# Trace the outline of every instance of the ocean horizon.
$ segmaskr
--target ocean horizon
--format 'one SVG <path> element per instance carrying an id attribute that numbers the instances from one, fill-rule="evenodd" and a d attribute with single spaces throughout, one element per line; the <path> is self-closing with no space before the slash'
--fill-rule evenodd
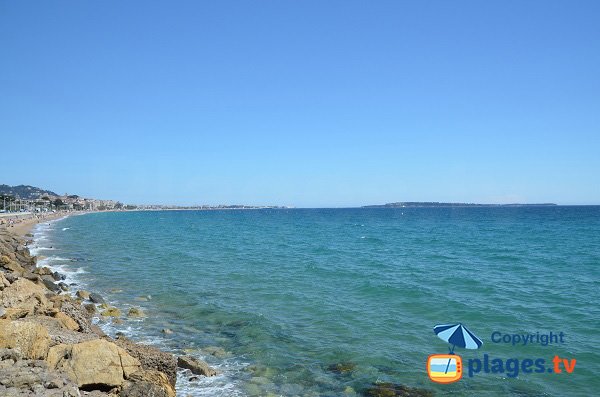
<path id="1" fill-rule="evenodd" d="M 522 207 L 275 209 L 188 211 L 141 211 L 92 213 L 40 224 L 35 229 L 31 252 L 44 258 L 38 262 L 64 273 L 73 293 L 79 288 L 96 292 L 125 313 L 133 306 L 148 314 L 143 319 L 123 317 L 123 324 L 98 317 L 94 320 L 110 335 L 121 333 L 177 354 L 190 354 L 206 361 L 222 373 L 217 377 L 192 379 L 184 370 L 178 374 L 177 396 L 366 396 L 374 385 L 386 382 L 430 390 L 437 396 L 589 396 L 599 388 L 600 355 L 596 346 L 600 291 L 600 206 Z M 573 373 L 519 373 L 465 372 L 462 380 L 449 386 L 430 382 L 425 365 L 429 354 L 447 354 L 450 346 L 435 335 L 433 326 L 448 323 L 463 323 L 484 342 L 479 350 L 455 349 L 465 365 L 470 360 L 545 359 L 550 367 L 553 356 L 578 360 Z M 504 343 L 502 335 L 545 335 L 564 333 L 563 343 Z"/>

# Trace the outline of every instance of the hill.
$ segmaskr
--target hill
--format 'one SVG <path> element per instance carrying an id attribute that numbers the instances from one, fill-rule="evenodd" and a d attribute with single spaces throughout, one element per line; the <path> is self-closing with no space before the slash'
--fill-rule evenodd
<path id="1" fill-rule="evenodd" d="M 6 195 L 20 198 L 26 200 L 32 200 L 39 199 L 45 196 L 51 197 L 55 197 L 59 196 L 59 195 L 51 191 L 27 185 L 10 186 L 3 183 L 0 187 L 0 195 Z"/>

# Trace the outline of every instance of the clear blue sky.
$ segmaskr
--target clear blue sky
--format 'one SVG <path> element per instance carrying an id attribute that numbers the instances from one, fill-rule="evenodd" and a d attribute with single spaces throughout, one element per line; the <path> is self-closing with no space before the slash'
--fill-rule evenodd
<path id="1" fill-rule="evenodd" d="M 554 202 L 569 204 L 600 204 L 600 1 L 164 1 L 0 1 L 0 129 L 2 165 L 0 183 L 35 185 L 57 191 L 135 203 L 211 204 L 226 203 L 273 204 L 304 206 L 349 206 L 397 201 Z"/>

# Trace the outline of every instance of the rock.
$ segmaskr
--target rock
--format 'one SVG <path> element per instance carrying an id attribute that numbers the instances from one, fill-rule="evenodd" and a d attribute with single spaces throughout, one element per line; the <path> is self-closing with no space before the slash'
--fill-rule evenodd
<path id="1" fill-rule="evenodd" d="M 138 360 L 134 358 L 123 349 L 114 344 L 103 339 L 96 339 L 72 345 L 60 345 L 54 346 L 49 350 L 47 361 L 51 368 L 64 371 L 69 377 L 75 381 L 80 388 L 91 388 L 104 390 L 113 387 L 121 386 L 130 375 L 140 370 L 141 366 Z"/>
<path id="2" fill-rule="evenodd" d="M 38 324 L 22 321 L 0 320 L 0 348 L 10 348 L 18 350 L 25 358 L 32 359 L 45 359 L 49 348 L 50 339 L 46 328 Z"/>
<path id="3" fill-rule="evenodd" d="M 29 272 L 27 272 L 22 275 L 23 279 L 24 278 L 35 283 L 40 282 L 41 280 L 40 276 L 36 274 Z"/>
<path id="4" fill-rule="evenodd" d="M 0 309 L 4 312 L 0 315 L 0 318 L 15 320 L 18 319 L 23 318 L 30 314 L 30 310 L 23 308 L 14 308 L 10 307 L 12 308 Z"/>
<path id="5" fill-rule="evenodd" d="M 52 275 L 53 273 L 53 272 L 50 268 L 46 267 L 41 267 L 33 270 L 33 273 L 41 276 L 46 275 Z"/>
<path id="6" fill-rule="evenodd" d="M 1 272 L 0 275 L 0 289 L 2 289 L 5 287 L 6 287 L 10 286 L 11 282 L 6 278 L 3 272 Z"/>
<path id="7" fill-rule="evenodd" d="M 61 281 L 66 279 L 66 276 L 61 274 L 57 272 L 53 272 L 52 275 L 53 279 L 56 281 Z"/>
<path id="8" fill-rule="evenodd" d="M 93 302 L 94 303 L 101 304 L 105 303 L 105 300 L 99 294 L 95 293 L 90 293 L 89 296 L 89 300 Z"/>
<path id="9" fill-rule="evenodd" d="M 118 318 L 113 318 L 112 323 L 116 325 L 120 325 L 124 324 L 124 321 L 122 319 Z"/>
<path id="10" fill-rule="evenodd" d="M 128 317 L 145 317 L 145 314 L 141 309 L 133 307 L 129 309 L 128 313 Z"/>
<path id="11" fill-rule="evenodd" d="M 44 286 L 51 291 L 57 294 L 61 292 L 61 288 L 57 285 L 51 276 L 43 276 L 41 281 Z"/>
<path id="12" fill-rule="evenodd" d="M 63 282 L 59 282 L 58 285 L 62 291 L 69 291 L 70 288 L 69 285 Z"/>
<path id="13" fill-rule="evenodd" d="M 80 327 L 78 323 L 70 317 L 66 315 L 66 314 L 62 312 L 57 312 L 54 316 L 64 327 L 65 328 L 70 330 L 75 331 L 79 330 Z"/>
<path id="14" fill-rule="evenodd" d="M 141 370 L 130 375 L 129 379 L 123 386 L 123 388 L 120 394 L 121 397 L 175 397 L 175 392 L 174 388 L 165 374 L 155 370 Z"/>
<path id="15" fill-rule="evenodd" d="M 12 272 L 19 273 L 24 273 L 25 269 L 18 263 L 14 260 L 10 259 L 8 256 L 4 255 L 0 257 L 0 266 Z"/>
<path id="16" fill-rule="evenodd" d="M 110 307 L 100 312 L 101 316 L 108 317 L 120 317 L 121 315 L 121 313 L 119 309 L 114 307 Z"/>
<path id="17" fill-rule="evenodd" d="M 81 397 L 77 386 L 64 375 L 48 369 L 43 361 L 14 359 L 11 357 L 4 357 L 0 361 L 0 395 L 8 397 L 19 397 L 32 396 L 41 397 Z"/>
<path id="18" fill-rule="evenodd" d="M 83 306 L 87 314 L 91 316 L 97 312 L 95 304 L 91 303 L 89 304 L 84 304 Z"/>
<path id="19" fill-rule="evenodd" d="M 164 328 L 160 331 L 164 334 L 173 334 L 173 331 L 168 328 Z"/>
<path id="20" fill-rule="evenodd" d="M 329 365 L 327 368 L 328 371 L 338 374 L 345 374 L 351 372 L 356 368 L 356 364 L 349 362 L 341 362 L 343 363 L 338 363 Z"/>
<path id="21" fill-rule="evenodd" d="M 134 342 L 120 335 L 114 342 L 115 344 L 124 349 L 132 356 L 140 361 L 143 369 L 150 370 L 156 370 L 165 374 L 168 378 L 171 385 L 175 385 L 177 374 L 177 358 L 172 354 L 164 352 L 151 346 L 134 343 Z"/>
<path id="22" fill-rule="evenodd" d="M 433 391 L 419 388 L 414 388 L 403 385 L 390 383 L 374 383 L 373 385 L 365 390 L 365 396 L 370 397 L 434 397 Z"/>
<path id="23" fill-rule="evenodd" d="M 209 376 L 214 376 L 218 374 L 216 370 L 210 367 L 206 362 L 202 361 L 190 356 L 179 356 L 177 359 L 177 365 L 178 367 L 191 370 L 191 372 L 197 375 Z"/>
<path id="24" fill-rule="evenodd" d="M 90 297 L 90 293 L 84 290 L 80 290 L 76 292 L 76 296 L 84 300 L 88 300 Z"/>
<path id="25" fill-rule="evenodd" d="M 76 322 L 79 326 L 79 330 L 84 333 L 92 333 L 91 323 L 88 318 L 87 314 L 81 306 L 73 304 L 71 301 L 64 301 L 60 309 L 60 311 L 64 313 Z"/>
<path id="26" fill-rule="evenodd" d="M 46 289 L 26 279 L 21 278 L 16 280 L 6 287 L 0 292 L 0 306 L 16 309 L 24 309 L 30 314 L 44 310 L 48 305 L 48 299 L 45 297 Z"/>
<path id="27" fill-rule="evenodd" d="M 223 348 L 216 346 L 208 346 L 204 348 L 203 347 L 202 352 L 206 353 L 218 358 L 224 358 L 229 357 L 232 355 L 230 353 L 226 352 Z"/>

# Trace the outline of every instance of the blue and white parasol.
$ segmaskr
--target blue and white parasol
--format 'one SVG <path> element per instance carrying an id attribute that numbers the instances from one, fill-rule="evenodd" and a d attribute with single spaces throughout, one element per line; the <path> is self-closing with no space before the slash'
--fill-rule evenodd
<path id="1" fill-rule="evenodd" d="M 439 338 L 451 344 L 452 344 L 451 353 L 452 355 L 455 346 L 468 349 L 477 349 L 483 345 L 483 342 L 463 325 L 459 323 L 460 324 L 454 324 L 436 325 L 433 330 Z"/>

